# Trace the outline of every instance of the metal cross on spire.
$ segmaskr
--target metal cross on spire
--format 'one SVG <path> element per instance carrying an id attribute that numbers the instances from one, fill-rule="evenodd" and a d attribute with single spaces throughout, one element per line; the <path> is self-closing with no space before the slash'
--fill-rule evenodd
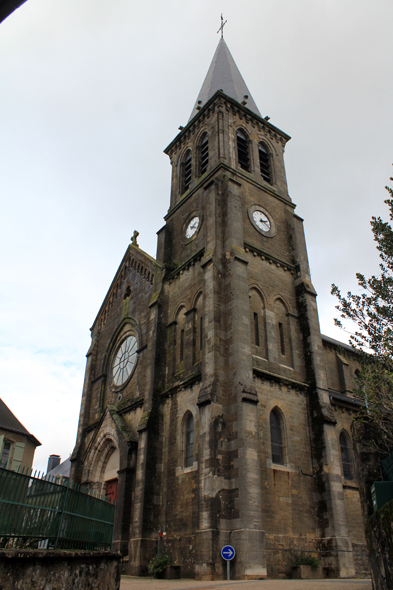
<path id="1" fill-rule="evenodd" d="M 223 29 L 225 25 L 227 22 L 227 20 L 225 20 L 225 23 L 223 19 L 223 14 L 221 14 L 221 25 L 217 32 L 218 34 L 221 30 L 221 38 L 223 38 Z"/>

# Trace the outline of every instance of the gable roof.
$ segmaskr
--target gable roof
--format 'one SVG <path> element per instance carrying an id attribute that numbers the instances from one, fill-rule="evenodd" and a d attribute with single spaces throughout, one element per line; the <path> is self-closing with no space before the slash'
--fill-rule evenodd
<path id="1" fill-rule="evenodd" d="M 151 256 L 145 252 L 137 245 L 130 243 L 118 268 L 99 310 L 90 329 L 92 330 L 103 312 L 104 313 L 109 301 L 115 290 L 116 283 L 119 285 L 127 281 L 128 273 L 132 270 L 137 273 L 142 274 L 146 279 L 147 283 L 153 284 L 154 273 L 156 269 L 161 267 L 162 265 Z"/>
<path id="2" fill-rule="evenodd" d="M 70 476 L 71 463 L 70 458 L 67 458 L 67 459 L 55 467 L 46 474 L 46 478 L 54 477 L 54 478 L 60 475 L 66 478 L 69 478 Z"/>
<path id="3" fill-rule="evenodd" d="M 337 348 L 342 348 L 351 352 L 354 354 L 357 354 L 357 350 L 348 344 L 334 339 L 325 335 L 321 334 L 322 340 L 327 343 Z"/>
<path id="4" fill-rule="evenodd" d="M 40 446 L 41 444 L 21 423 L 6 405 L 0 397 L 0 429 L 6 430 L 27 436 L 32 441 L 35 446 Z"/>
<path id="5" fill-rule="evenodd" d="M 209 99 L 220 89 L 228 96 L 234 99 L 241 104 L 245 102 L 248 109 L 260 117 L 262 117 L 233 58 L 223 38 L 221 38 L 219 42 L 212 61 L 191 114 L 189 121 L 197 114 L 199 109 L 204 106 Z"/>

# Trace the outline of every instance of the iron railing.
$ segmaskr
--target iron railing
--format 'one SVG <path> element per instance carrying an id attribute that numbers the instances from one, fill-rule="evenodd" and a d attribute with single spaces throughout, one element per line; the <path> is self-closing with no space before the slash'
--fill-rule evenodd
<path id="1" fill-rule="evenodd" d="M 83 487 L 43 475 L 24 472 L 15 472 L 0 467 L 0 546 L 4 548 L 29 548 L 91 550 L 112 550 L 115 505 L 93 491 Z"/>

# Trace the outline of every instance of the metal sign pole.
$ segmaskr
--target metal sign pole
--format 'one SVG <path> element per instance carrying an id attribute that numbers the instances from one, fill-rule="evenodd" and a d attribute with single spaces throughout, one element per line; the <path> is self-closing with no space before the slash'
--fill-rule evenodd
<path id="1" fill-rule="evenodd" d="M 230 580 L 230 561 L 234 558 L 236 553 L 234 548 L 230 545 L 225 545 L 221 550 L 221 555 L 223 559 L 227 562 L 227 580 Z"/>

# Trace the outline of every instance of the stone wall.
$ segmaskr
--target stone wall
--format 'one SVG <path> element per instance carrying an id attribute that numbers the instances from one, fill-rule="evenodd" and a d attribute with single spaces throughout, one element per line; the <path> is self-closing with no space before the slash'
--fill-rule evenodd
<path id="1" fill-rule="evenodd" d="M 56 588 L 56 590 L 103 590 L 120 590 L 120 577 L 121 557 L 118 553 L 78 551 L 54 551 L 6 550 L 0 552 L 0 590 L 23 590 L 27 589 L 42 590 L 49 588 Z"/>
<path id="2" fill-rule="evenodd" d="M 367 547 L 366 543 L 352 543 L 353 552 L 356 576 L 360 578 L 370 578 L 371 576 L 369 556 Z"/>

